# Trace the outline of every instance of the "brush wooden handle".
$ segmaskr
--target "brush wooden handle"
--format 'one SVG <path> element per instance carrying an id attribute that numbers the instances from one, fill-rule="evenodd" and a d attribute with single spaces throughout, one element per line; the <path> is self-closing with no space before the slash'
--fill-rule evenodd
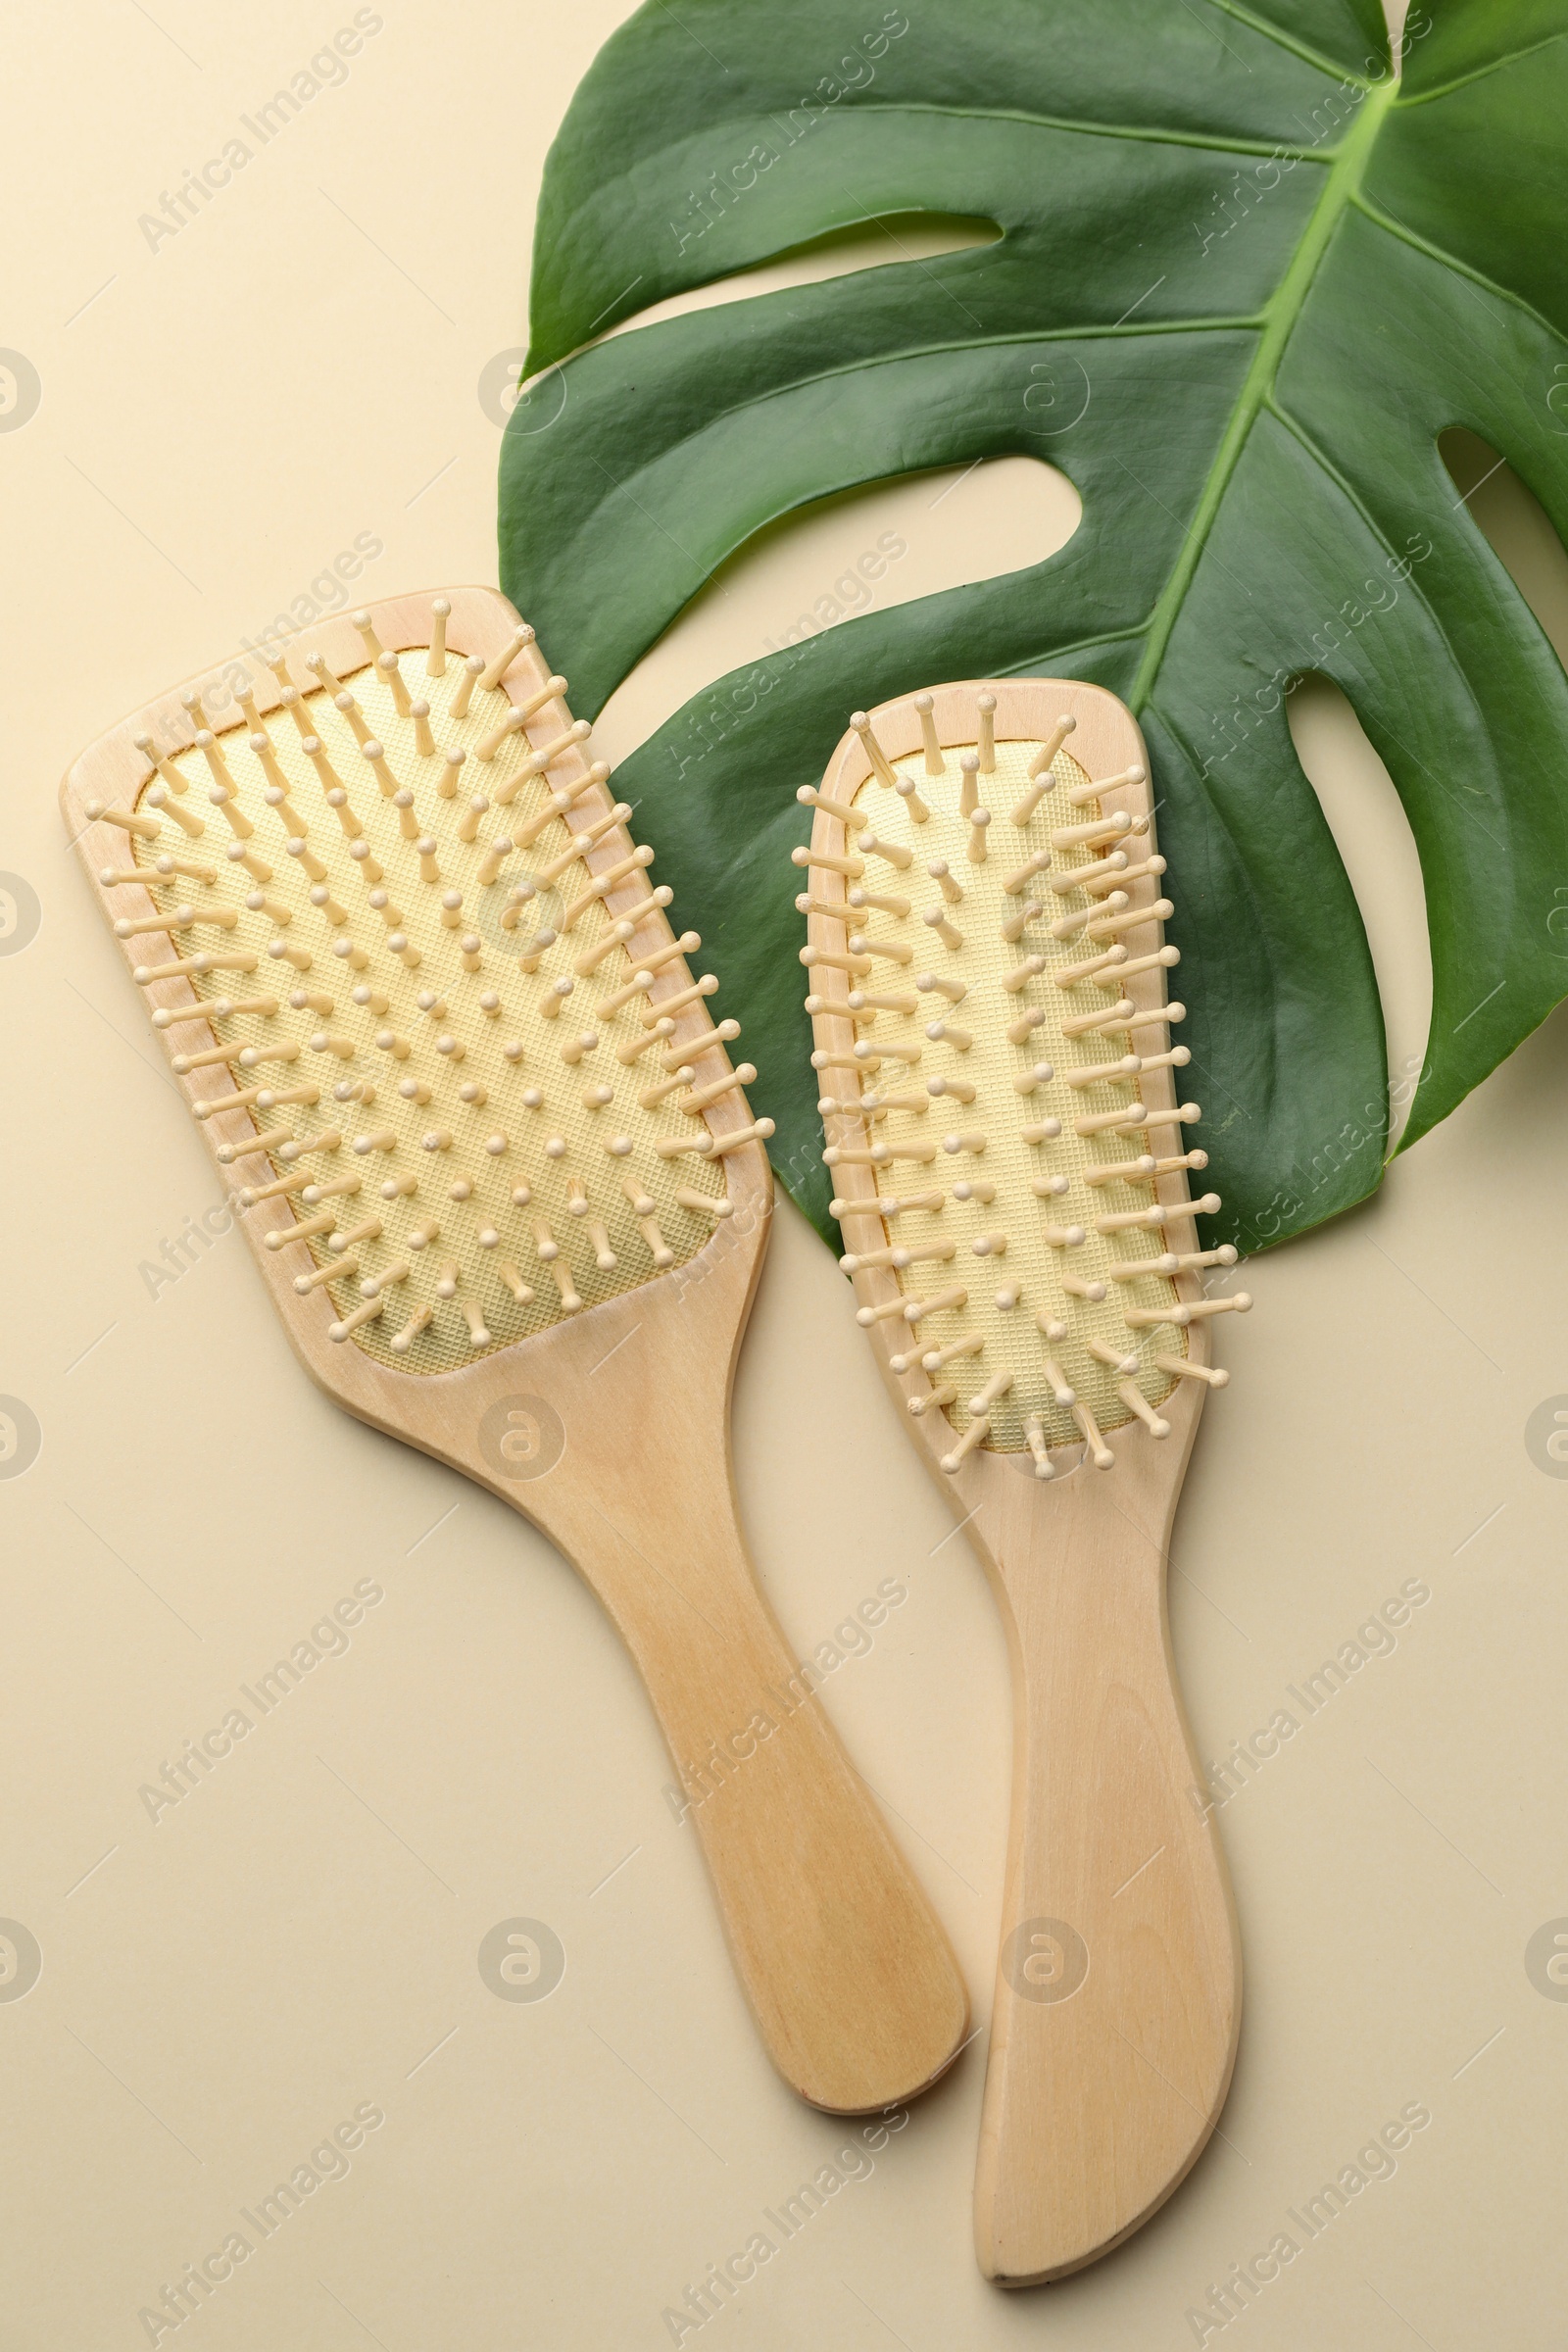
<path id="1" fill-rule="evenodd" d="M 968 1998 L 948 1939 L 814 1696 L 802 1689 L 797 1664 L 758 1584 L 738 1522 L 730 1464 L 729 1398 L 735 1352 L 769 1226 L 767 1164 L 755 1145 L 730 1162 L 737 1213 L 683 1277 L 631 1291 L 464 1375 L 462 1409 L 427 1413 L 419 1439 L 515 1506 L 555 1542 L 597 1592 L 639 1665 L 686 1791 L 701 1797 L 684 1817 L 701 1838 L 735 1964 L 774 2065 L 799 2095 L 832 2113 L 865 2112 L 913 2097 L 950 2066 L 968 2033 Z M 521 1461 L 498 1459 L 495 1428 L 513 1407 L 523 1409 Z M 536 1453 L 528 1413 L 549 1422 Z M 534 1396 L 516 1397 L 524 1361 Z"/>
<path id="2" fill-rule="evenodd" d="M 684 1818 L 701 1839 L 736 1967 L 779 2073 L 806 2100 L 832 2112 L 860 2112 L 897 2103 L 922 2089 L 951 2063 L 967 2031 L 967 1999 L 947 1940 L 785 1642 L 758 1587 L 734 1514 L 721 1452 L 682 1489 L 678 1509 L 650 1511 L 622 1538 L 610 1533 L 580 1564 L 607 1604 L 642 1673 L 689 1799 Z"/>
<path id="3" fill-rule="evenodd" d="M 1176 1685 L 1165 1604 L 1165 1555 L 1174 1493 L 1136 1492 L 1128 1461 L 1111 1477 L 1086 1466 L 1000 1535 L 992 1558 L 1010 1647 L 1015 1706 L 1013 1802 L 989 2063 L 976 2180 L 976 2245 L 982 2271 L 1006 2285 L 1034 2284 L 1079 2269 L 1137 2229 L 1183 2179 L 1210 2134 L 1230 2084 L 1239 2023 L 1241 1947 L 1227 1875 Z"/>

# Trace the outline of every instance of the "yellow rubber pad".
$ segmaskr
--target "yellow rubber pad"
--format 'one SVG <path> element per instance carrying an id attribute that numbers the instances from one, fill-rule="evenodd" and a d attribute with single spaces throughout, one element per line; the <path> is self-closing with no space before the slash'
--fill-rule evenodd
<path id="1" fill-rule="evenodd" d="M 432 680 L 419 648 L 400 657 L 410 699 L 428 698 L 436 753 L 418 754 L 414 719 L 398 715 L 391 684 L 370 666 L 347 680 L 396 785 L 413 792 L 416 836 L 434 839 L 437 880 L 424 879 L 419 853 L 332 697 L 301 674 L 302 708 L 340 782 L 371 860 L 359 860 L 292 717 L 279 709 L 266 722 L 290 812 L 267 802 L 268 774 L 243 726 L 217 739 L 250 835 L 240 840 L 211 797 L 214 777 L 200 748 L 172 757 L 188 787 L 178 803 L 205 825 L 192 840 L 164 812 L 160 838 L 134 843 L 157 906 L 237 908 L 237 924 L 172 930 L 176 953 L 252 951 L 257 967 L 193 977 L 203 1000 L 276 997 L 275 1015 L 209 1016 L 231 1058 L 211 1068 L 203 1096 L 216 1102 L 232 1087 L 318 1088 L 316 1102 L 251 1110 L 258 1129 L 300 1139 L 340 1130 L 339 1147 L 298 1158 L 238 1156 L 234 1176 L 250 1186 L 302 1170 L 321 1185 L 358 1178 L 358 1190 L 316 1204 L 293 1195 L 298 1219 L 334 1211 L 340 1234 L 375 1217 L 381 1232 L 350 1246 L 359 1267 L 329 1285 L 340 1319 L 367 1302 L 361 1288 L 407 1262 L 408 1276 L 381 1289 L 382 1313 L 353 1331 L 354 1342 L 385 1366 L 425 1374 L 449 1370 L 563 1318 L 562 1268 L 585 1307 L 650 1281 L 660 1269 L 623 1179 L 642 1187 L 673 1264 L 685 1263 L 712 1234 L 711 1218 L 676 1201 L 677 1186 L 723 1198 L 723 1162 L 658 1155 L 659 1138 L 705 1139 L 707 1122 L 678 1108 L 678 1094 L 644 1109 L 638 1093 L 667 1076 L 657 1046 L 627 1066 L 614 1048 L 647 1033 L 642 997 L 610 1014 L 602 1004 L 636 969 L 619 944 L 585 977 L 573 964 L 612 925 L 600 903 L 564 931 L 563 912 L 592 879 L 580 858 L 537 891 L 511 931 L 500 920 L 514 891 L 569 849 L 572 831 L 612 797 L 591 790 L 569 819 L 554 818 L 530 847 L 511 854 L 488 886 L 476 878 L 488 847 L 545 809 L 554 778 L 525 780 L 511 803 L 491 808 L 470 844 L 457 834 L 471 798 L 506 785 L 532 747 L 514 733 L 490 763 L 473 754 L 512 707 L 503 691 L 475 691 L 465 718 L 448 715 L 464 670 L 455 659 Z M 152 870 L 160 854 L 217 867 L 215 884 Z M 309 862 L 287 852 L 296 817 L 324 878 L 315 904 Z M 528 975 L 517 956 L 543 925 L 561 933 Z M 449 746 L 467 750 L 453 798 L 439 793 Z M 299 1049 L 294 1058 L 242 1067 L 241 1050 Z M 573 983 L 558 1019 L 544 1019 L 540 1005 L 561 979 Z M 283 1197 L 252 1208 L 275 1230 L 290 1223 Z M 390 1341 L 423 1307 L 431 1321 L 398 1352 Z M 168 1040 L 177 1054 L 207 1043 L 197 1028 L 173 1028 Z M 326 1230 L 309 1242 L 318 1266 L 338 1262 Z M 559 731 L 558 704 L 531 725 L 541 744 Z M 562 1052 L 587 1031 L 599 1040 L 573 1065 Z M 233 845 L 271 870 L 264 882 L 228 854 Z M 602 1267 L 589 1228 L 602 1226 L 614 1264 Z M 519 1305 L 503 1275 L 506 1265 L 535 1297 Z M 489 1338 L 476 1344 L 464 1306 L 472 1303 Z M 629 855 L 634 842 L 619 828 L 602 845 Z M 305 954 L 309 969 L 269 952 L 277 944 Z M 406 956 L 391 947 L 393 909 L 409 944 Z M 708 1054 L 698 1084 L 722 1074 L 717 1054 Z M 663 924 L 645 921 L 635 938 L 643 952 Z M 449 927 L 442 898 L 455 889 L 463 902 Z M 307 992 L 331 1002 L 328 1012 L 289 998 Z M 417 1248 L 410 1240 L 433 1222 L 440 1233 Z M 384 913 L 369 904 L 374 887 L 389 894 Z M 467 970 L 460 941 L 478 940 Z M 407 1053 L 374 1043 L 389 1031 Z M 165 959 L 156 934 L 146 963 Z M 690 980 L 680 958 L 662 968 Z"/>
<path id="2" fill-rule="evenodd" d="M 917 1355 L 977 1335 L 984 1345 L 929 1375 L 959 1393 L 945 1410 L 956 1431 L 967 1427 L 972 1396 L 1004 1366 L 1014 1373 L 1011 1389 L 989 1407 L 991 1448 L 1021 1451 L 1026 1419 L 1037 1415 L 1051 1446 L 1080 1441 L 1070 1408 L 1057 1403 L 1043 1365 L 1049 1353 L 1105 1432 L 1135 1417 L 1116 1390 L 1126 1377 L 1088 1352 L 1092 1338 L 1138 1361 L 1136 1387 L 1154 1405 L 1175 1386 L 1153 1357 L 1187 1352 L 1179 1326 L 1127 1327 L 1121 1309 L 1177 1303 L 1173 1282 L 1155 1274 L 1126 1285 L 1110 1278 L 1110 1266 L 1158 1255 L 1163 1242 L 1149 1230 L 1097 1234 L 1095 1217 L 1152 1203 L 1148 1186 L 1087 1184 L 1086 1169 L 1138 1158 L 1147 1139 L 1107 1132 L 1080 1139 L 1075 1119 L 1130 1106 L 1138 1087 L 1106 1080 L 1075 1089 L 1065 1072 L 1113 1060 L 1130 1051 L 1125 1030 L 1064 1036 L 1062 1020 L 1111 1007 L 1117 995 L 1091 982 L 1064 991 L 1051 975 L 1095 954 L 1096 942 L 1052 940 L 1049 924 L 1091 906 L 1087 890 L 1059 893 L 1049 886 L 1103 858 L 1102 848 L 1056 850 L 1051 868 L 1011 895 L 1002 885 L 1058 828 L 1094 821 L 1100 804 L 1071 808 L 1066 791 L 1090 780 L 1065 751 L 1053 761 L 1054 783 L 1022 828 L 1009 817 L 1029 788 L 1028 762 L 1039 744 L 998 741 L 993 773 L 976 776 L 977 803 L 991 811 L 984 863 L 969 859 L 973 829 L 960 810 L 962 745 L 945 747 L 946 773 L 928 777 L 920 752 L 891 763 L 913 782 L 930 819 L 915 823 L 904 800 L 872 776 L 853 796 L 877 837 L 909 847 L 914 862 L 904 872 L 872 857 L 858 888 L 912 901 L 908 918 L 870 908 L 852 914 L 873 951 L 888 940 L 913 950 L 908 965 L 883 959 L 840 986 L 917 998 L 916 1014 L 879 1010 L 859 1027 L 859 1038 L 886 1056 L 864 1091 L 923 1097 L 926 1109 L 894 1109 L 866 1124 L 828 1116 L 829 1143 L 936 1144 L 931 1161 L 895 1161 L 874 1171 L 880 1199 L 944 1190 L 940 1211 L 908 1210 L 885 1222 L 889 1246 L 954 1242 L 954 1256 L 902 1269 L 898 1285 L 909 1298 L 933 1297 L 962 1283 L 967 1302 L 927 1315 L 903 1347 Z M 926 972 L 965 984 L 959 1004 L 915 986 Z M 1045 956 L 1047 969 L 1010 991 L 1002 983 L 1031 953 Z M 1105 1283 L 1106 1298 L 1095 1303 L 1063 1289 L 1063 1274 Z M 939 905 L 963 943 L 952 949 L 920 918 Z M 944 859 L 963 899 L 950 906 L 926 868 Z M 1067 1250 L 1047 1245 L 1045 1227 L 1084 1227 L 1087 1239 Z M 1044 910 L 1013 943 L 1002 930 L 1033 899 Z M 1045 1015 L 1024 1044 L 1008 1042 L 1007 1025 L 1034 1009 Z M 933 1078 L 974 1087 L 972 1102 L 928 1093 Z M 938 1020 L 972 1036 L 966 1049 L 925 1035 Z M 854 1094 L 853 1074 L 824 1071 L 823 1096 Z M 1022 1095 L 1013 1080 L 1044 1061 L 1055 1074 Z M 1023 1129 L 1059 1118 L 1060 1138 L 1032 1144 Z M 1038 1327 L 1040 1310 L 1067 1325 L 1067 1337 L 1052 1343 Z M 1032 1179 L 1065 1176 L 1066 1192 L 1041 1199 Z M 1163 1129 L 1156 1152 L 1181 1152 L 1186 1130 Z M 1135 956 L 1159 944 L 1152 924 L 1134 935 Z M 963 1184 L 995 1188 L 995 1199 L 954 1197 Z M 1135 906 L 1158 897 L 1157 882 L 1135 883 Z M 947 1138 L 985 1136 L 984 1149 L 946 1148 Z M 1164 1050 L 1165 1035 L 1144 1030 L 1143 1054 Z M 975 1254 L 975 1242 L 1004 1237 L 1002 1253 Z M 920 1049 L 911 1064 L 897 1058 L 902 1043 Z M 1191 1227 L 1181 1227 L 1173 1248 L 1192 1249 Z M 1129 860 L 1148 854 L 1135 840 Z"/>

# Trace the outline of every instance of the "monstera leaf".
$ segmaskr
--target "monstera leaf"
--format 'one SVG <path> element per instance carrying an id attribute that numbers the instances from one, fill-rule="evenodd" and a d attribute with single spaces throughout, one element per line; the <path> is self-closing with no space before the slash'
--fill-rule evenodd
<path id="1" fill-rule="evenodd" d="M 503 453 L 503 574 L 592 713 L 722 561 L 766 523 L 821 496 L 912 470 L 1030 452 L 1063 469 L 1083 497 L 1081 527 L 1050 562 L 845 624 L 714 683 L 619 770 L 745 1023 L 785 1183 L 826 1229 L 789 850 L 806 833 L 794 787 L 816 776 L 851 709 L 946 678 L 1037 673 L 1098 680 L 1131 704 L 1150 741 L 1210 1172 L 1228 1203 L 1218 1226 L 1251 1249 L 1338 1212 L 1378 1184 L 1387 1143 L 1387 1076 L 1381 1011 L 1359 909 L 1290 738 L 1284 692 L 1307 671 L 1338 681 L 1396 782 L 1421 857 L 1435 972 L 1431 1040 L 1404 1141 L 1441 1120 L 1568 992 L 1568 945 L 1547 922 L 1568 881 L 1568 693 L 1560 663 L 1445 471 L 1438 436 L 1466 426 L 1513 464 L 1561 531 L 1568 520 L 1568 263 L 1560 219 L 1568 99 L 1568 0 L 1436 0 L 1408 22 L 1400 81 L 1373 0 L 910 0 L 904 7 L 652 0 L 606 46 L 577 94 L 545 172 L 532 288 L 534 383 L 514 412 Z M 700 312 L 581 349 L 617 318 L 849 224 L 924 211 L 989 219 L 1000 242 Z"/>

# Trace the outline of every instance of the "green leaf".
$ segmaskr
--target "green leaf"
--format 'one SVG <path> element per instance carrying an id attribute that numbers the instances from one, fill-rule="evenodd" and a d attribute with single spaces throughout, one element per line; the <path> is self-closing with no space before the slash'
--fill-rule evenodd
<path id="1" fill-rule="evenodd" d="M 733 0 L 653 0 L 609 42 L 582 84 L 547 165 L 533 275 L 533 368 L 562 367 L 513 417 L 500 484 L 503 578 L 572 675 L 576 706 L 591 714 L 721 563 L 764 525 L 817 498 L 905 472 L 1024 452 L 1059 466 L 1083 497 L 1081 528 L 1048 563 L 850 623 L 714 683 L 618 771 L 742 1014 L 782 1178 L 826 1231 L 788 847 L 806 836 L 793 788 L 816 777 L 851 710 L 946 678 L 1035 673 L 1098 680 L 1129 701 L 1150 740 L 1210 1176 L 1227 1199 L 1219 1228 L 1252 1249 L 1329 1217 L 1377 1186 L 1387 1142 L 1382 1016 L 1359 909 L 1289 734 L 1283 690 L 1310 670 L 1341 685 L 1398 790 L 1421 858 L 1435 974 L 1431 1038 L 1404 1143 L 1442 1119 L 1568 992 L 1568 941 L 1553 927 L 1568 885 L 1568 690 L 1559 662 L 1446 473 L 1438 436 L 1467 426 L 1514 465 L 1561 533 L 1568 524 L 1568 246 L 1560 234 L 1561 124 L 1568 116 L 1568 0 L 1440 0 L 1411 16 L 1402 83 L 1392 79 L 1378 0 L 991 0 L 879 13 L 814 0 L 767 11 Z M 999 243 L 692 314 L 582 350 L 613 320 L 831 230 L 913 211 L 992 220 Z"/>

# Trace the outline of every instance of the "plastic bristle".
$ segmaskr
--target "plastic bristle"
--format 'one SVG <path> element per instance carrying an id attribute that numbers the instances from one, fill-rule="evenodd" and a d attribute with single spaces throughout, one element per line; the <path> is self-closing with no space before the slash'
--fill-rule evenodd
<path id="1" fill-rule="evenodd" d="M 385 654 L 365 631 L 367 662 L 339 681 L 324 662 L 304 662 L 286 724 L 269 729 L 249 703 L 237 730 L 154 759 L 137 810 L 105 811 L 136 863 L 104 869 L 106 891 L 142 883 L 160 913 L 155 920 L 111 901 L 122 936 L 154 935 L 138 982 L 187 981 L 199 1002 L 156 1011 L 183 1069 L 214 1073 L 198 1107 L 246 1200 L 298 1203 L 296 1225 L 271 1219 L 266 1237 L 302 1298 L 328 1290 L 331 1337 L 408 1373 L 445 1372 L 678 1267 L 703 1249 L 729 1208 L 725 1159 L 772 1131 L 751 1116 L 720 1048 L 738 1024 L 712 1024 L 705 1006 L 718 980 L 691 974 L 662 913 L 670 893 L 654 889 L 602 765 L 589 769 L 558 690 L 525 674 L 526 629 L 491 663 L 458 660 L 440 644 Z M 207 821 L 199 867 L 166 812 L 177 789 Z M 649 1090 L 644 1044 L 673 1051 L 671 1087 Z M 457 668 L 462 690 L 424 702 L 419 687 Z M 495 802 L 511 803 L 505 826 L 476 820 Z M 539 721 L 509 724 L 514 704 L 493 673 Z M 485 780 L 476 799 L 451 782 L 459 772 Z"/>
<path id="2" fill-rule="evenodd" d="M 1032 741 L 1001 739 L 991 701 L 973 710 L 969 740 L 935 740 L 936 714 L 955 689 L 896 721 L 853 719 L 873 765 L 867 779 L 798 796 L 818 811 L 810 849 L 795 858 L 811 869 L 809 963 L 819 1070 L 865 1069 L 866 1091 L 835 1078 L 824 1089 L 828 1164 L 841 1175 L 846 1270 L 856 1274 L 861 1325 L 894 1335 L 893 1370 L 926 1375 L 909 1398 L 912 1413 L 944 1413 L 956 1438 L 938 1449 L 943 1468 L 955 1473 L 977 1447 L 1032 1455 L 1036 1476 L 1052 1476 L 1051 1447 L 1084 1447 L 1101 1468 L 1114 1459 L 1106 1435 L 1131 1428 L 1140 1444 L 1168 1433 L 1159 1407 L 1189 1372 L 1187 1332 L 1215 1311 L 1245 1311 L 1247 1299 L 1203 1301 L 1193 1278 L 1236 1253 L 1199 1249 L 1192 1218 L 1219 1204 L 1188 1197 L 1182 1172 L 1205 1156 L 1175 1152 L 1198 1106 L 1175 1104 L 1170 1076 L 1191 1058 L 1168 1035 L 1184 1008 L 1151 1005 L 1177 952 L 1162 945 L 1164 860 L 1153 855 L 1140 767 L 1121 769 L 1100 793 L 1068 748 L 1070 719 Z M 921 1271 L 940 1258 L 971 1278 L 950 1293 L 922 1296 Z M 858 872 L 873 848 L 899 869 L 887 889 Z M 985 857 L 982 800 L 1004 816 L 991 830 L 1002 857 Z M 899 786 L 917 778 L 925 808 L 917 824 Z M 844 875 L 846 902 L 814 877 Z M 961 1025 L 927 1016 L 961 1004 Z M 837 819 L 844 803 L 877 828 Z"/>

